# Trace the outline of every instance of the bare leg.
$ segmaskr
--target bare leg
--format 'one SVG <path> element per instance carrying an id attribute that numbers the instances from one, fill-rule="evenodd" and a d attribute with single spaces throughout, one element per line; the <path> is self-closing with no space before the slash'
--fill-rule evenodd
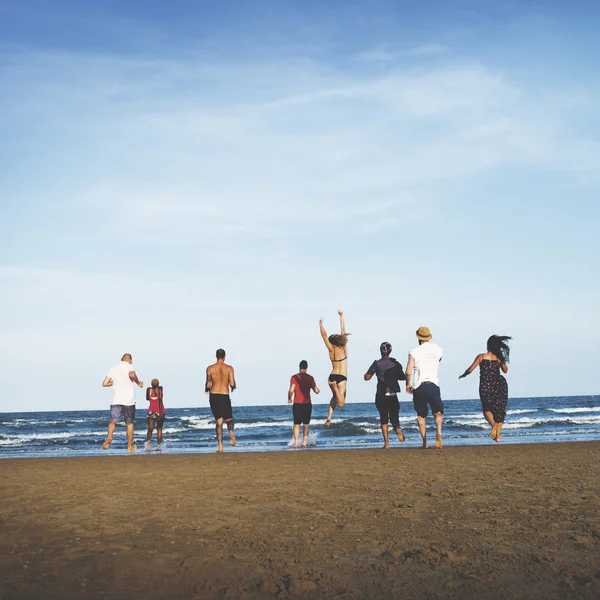
<path id="1" fill-rule="evenodd" d="M 134 429 L 134 423 L 128 423 L 127 425 L 126 423 L 127 436 L 128 450 L 127 448 L 128 453 L 131 453 L 137 450 L 137 445 L 133 445 Z"/>
<path id="2" fill-rule="evenodd" d="M 108 425 L 108 430 L 107 437 L 105 441 L 102 445 L 102 449 L 107 450 L 109 447 L 112 441 L 113 435 L 116 428 L 117 423 L 111 421 Z"/>
<path id="3" fill-rule="evenodd" d="M 151 439 L 155 424 L 154 422 L 154 418 L 150 417 L 148 417 L 148 429 L 147 433 L 146 450 L 149 450 L 151 445 Z"/>
<path id="4" fill-rule="evenodd" d="M 157 441 L 159 445 L 161 445 L 163 440 L 162 431 L 162 422 L 159 422 L 158 426 L 157 424 Z"/>
<path id="5" fill-rule="evenodd" d="M 434 416 L 436 428 L 436 448 L 441 450 L 442 446 L 442 426 L 443 414 L 440 412 L 436 412 Z"/>
<path id="6" fill-rule="evenodd" d="M 346 397 L 346 392 L 347 384 L 346 380 L 338 383 L 334 383 L 334 387 L 332 388 L 338 407 L 341 408 L 345 405 Z"/>
<path id="7" fill-rule="evenodd" d="M 229 441 L 231 446 L 235 446 L 237 442 L 236 441 L 234 434 L 234 423 L 233 418 L 225 420 L 228 429 Z"/>
<path id="8" fill-rule="evenodd" d="M 298 447 L 299 445 L 300 425 L 298 424 L 299 425 L 294 424 L 293 429 L 293 439 L 294 437 L 293 445 L 294 447 Z"/>
<path id="9" fill-rule="evenodd" d="M 223 452 L 223 419 L 221 418 L 216 420 L 216 433 L 218 444 L 218 448 L 217 452 Z"/>
<path id="10" fill-rule="evenodd" d="M 388 433 L 389 427 L 387 423 L 385 424 L 381 424 L 381 429 L 384 441 L 383 449 L 384 448 L 385 449 L 389 448 L 389 440 Z"/>
<path id="11" fill-rule="evenodd" d="M 310 427 L 308 424 L 304 424 L 303 427 L 303 441 L 302 446 L 306 447 L 308 443 L 309 433 Z"/>
<path id="12" fill-rule="evenodd" d="M 496 428 L 494 440 L 498 443 L 500 442 L 501 432 L 503 424 L 503 422 L 498 422 L 500 423 L 496 423 L 495 428 Z"/>
<path id="13" fill-rule="evenodd" d="M 398 437 L 398 439 L 402 444 L 405 440 L 405 437 L 399 425 L 393 425 L 393 427 Z"/>
<path id="14" fill-rule="evenodd" d="M 486 420 L 491 426 L 492 427 L 490 437 L 495 440 L 496 434 L 497 425 L 494 420 L 493 415 L 490 411 L 484 411 L 484 416 Z"/>
<path id="15" fill-rule="evenodd" d="M 330 426 L 331 420 L 333 416 L 334 411 L 337 406 L 335 395 L 334 395 L 331 400 L 329 406 L 329 413 L 324 425 L 327 429 Z M 330 386 L 331 388 L 331 383 Z"/>
<path id="16" fill-rule="evenodd" d="M 424 417 L 418 416 L 417 417 L 418 425 L 419 429 L 422 439 L 423 444 L 422 448 L 428 448 L 428 444 L 426 436 L 426 421 Z"/>

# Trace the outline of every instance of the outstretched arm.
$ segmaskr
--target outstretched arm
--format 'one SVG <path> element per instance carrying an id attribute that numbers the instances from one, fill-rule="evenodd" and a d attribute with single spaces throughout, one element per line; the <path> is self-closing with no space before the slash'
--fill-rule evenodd
<path id="1" fill-rule="evenodd" d="M 320 330 L 321 335 L 328 349 L 328 350 L 332 351 L 333 347 L 328 338 L 327 333 L 323 325 L 323 318 L 321 318 L 319 322 Z"/>
<path id="2" fill-rule="evenodd" d="M 108 376 L 106 376 L 103 381 L 102 383 L 102 387 L 111 387 L 113 384 L 113 380 Z"/>
<path id="3" fill-rule="evenodd" d="M 343 312 L 344 311 L 338 310 L 338 312 L 340 319 L 340 324 L 341 334 L 344 335 L 345 335 L 346 331 L 345 330 L 345 326 Z"/>
<path id="4" fill-rule="evenodd" d="M 459 378 L 460 380 L 468 375 L 481 363 L 483 355 L 479 353 L 471 365 Z"/>

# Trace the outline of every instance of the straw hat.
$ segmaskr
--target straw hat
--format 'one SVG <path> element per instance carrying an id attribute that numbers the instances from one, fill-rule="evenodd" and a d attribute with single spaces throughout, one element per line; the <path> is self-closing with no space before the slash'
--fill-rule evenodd
<path id="1" fill-rule="evenodd" d="M 428 327 L 427 327 L 421 326 L 423 327 L 419 327 L 416 333 L 417 338 L 421 341 L 428 341 L 432 339 L 432 335 Z"/>

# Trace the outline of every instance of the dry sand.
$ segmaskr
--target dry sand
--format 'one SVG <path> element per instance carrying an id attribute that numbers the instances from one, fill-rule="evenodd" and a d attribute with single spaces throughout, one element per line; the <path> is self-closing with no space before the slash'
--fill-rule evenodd
<path id="1" fill-rule="evenodd" d="M 600 598 L 600 443 L 563 444 L 445 448 L 441 451 L 400 448 L 389 450 L 300 451 L 254 454 L 135 456 L 56 459 L 0 459 L 0 539 L 1 599 L 44 598 L 70 599 L 263 598 Z"/>

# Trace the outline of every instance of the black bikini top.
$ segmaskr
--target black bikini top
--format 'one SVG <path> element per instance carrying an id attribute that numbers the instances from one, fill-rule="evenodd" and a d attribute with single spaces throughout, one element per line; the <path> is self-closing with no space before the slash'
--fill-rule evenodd
<path id="1" fill-rule="evenodd" d="M 331 362 L 341 362 L 347 359 L 347 355 L 345 356 L 341 359 L 331 359 Z"/>

